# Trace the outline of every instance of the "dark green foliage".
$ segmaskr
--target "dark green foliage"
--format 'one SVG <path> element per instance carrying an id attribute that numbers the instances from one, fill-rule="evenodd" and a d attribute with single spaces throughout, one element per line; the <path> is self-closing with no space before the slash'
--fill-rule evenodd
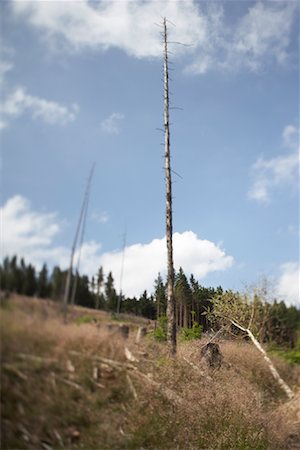
<path id="1" fill-rule="evenodd" d="M 37 296 L 41 298 L 45 298 L 49 297 L 51 291 L 51 287 L 48 278 L 48 271 L 47 266 L 48 265 L 44 264 L 39 274 L 37 281 Z"/>
<path id="2" fill-rule="evenodd" d="M 65 284 L 66 276 L 66 272 L 62 272 L 60 268 L 56 265 L 53 269 L 50 281 L 51 285 L 51 295 L 54 300 L 61 300 L 63 297 L 64 288 Z"/>
<path id="3" fill-rule="evenodd" d="M 159 341 L 162 342 L 167 340 L 167 316 L 162 316 L 158 318 L 157 325 L 154 331 L 154 338 Z"/>
<path id="4" fill-rule="evenodd" d="M 181 267 L 175 278 L 176 312 L 177 327 L 181 330 L 181 337 L 185 340 L 198 338 L 202 331 L 206 332 L 213 328 L 216 332 L 221 325 L 217 320 L 212 321 L 213 314 L 207 314 L 207 311 L 213 312 L 214 306 L 214 299 L 218 298 L 225 302 L 233 296 L 239 305 L 238 310 L 243 316 L 247 315 L 247 325 L 254 309 L 255 313 L 253 317 L 252 330 L 259 341 L 272 345 L 275 350 L 284 348 L 286 357 L 290 362 L 299 363 L 299 349 L 297 345 L 297 337 L 300 332 L 300 310 L 293 306 L 287 306 L 283 301 L 265 302 L 263 295 L 255 293 L 253 300 L 250 296 L 245 305 L 245 295 L 238 292 L 225 291 L 220 287 L 215 288 L 201 286 L 192 274 L 189 281 Z M 58 301 L 62 301 L 66 280 L 67 272 L 61 270 L 58 266 L 54 267 L 50 277 L 45 263 L 38 274 L 32 264 L 26 264 L 22 257 L 19 262 L 17 256 L 5 257 L 0 268 L 1 291 L 10 292 L 43 298 L 51 298 Z M 141 316 L 153 320 L 158 320 L 158 325 L 154 333 L 155 338 L 163 341 L 166 337 L 166 284 L 159 273 L 154 283 L 154 295 L 149 295 L 146 290 L 140 297 L 120 297 L 120 312 Z M 115 289 L 113 275 L 110 271 L 106 277 L 101 266 L 95 278 L 90 279 L 85 275 L 78 274 L 75 303 L 84 307 L 102 309 L 116 313 L 119 296 Z M 233 326 L 232 332 L 236 334 L 242 333 Z M 73 287 L 76 275 L 72 274 L 72 285 Z"/>
<path id="5" fill-rule="evenodd" d="M 36 278 L 35 269 L 31 264 L 29 264 L 26 269 L 25 275 L 24 288 L 24 294 L 28 296 L 32 296 L 36 294 L 37 288 L 37 282 Z"/>
<path id="6" fill-rule="evenodd" d="M 166 285 L 164 282 L 159 272 L 157 278 L 154 282 L 154 297 L 156 305 L 156 314 L 158 318 L 162 315 L 166 315 L 167 300 L 166 289 Z"/>
<path id="7" fill-rule="evenodd" d="M 200 325 L 196 322 L 194 322 L 192 328 L 189 328 L 183 327 L 180 332 L 180 339 L 183 341 L 187 341 L 195 339 L 200 339 L 202 334 L 202 326 Z"/>
<path id="8" fill-rule="evenodd" d="M 111 311 L 115 311 L 117 310 L 118 296 L 115 289 L 114 284 L 114 279 L 112 273 L 113 272 L 109 272 L 107 279 L 104 285 L 105 298 L 105 302 L 106 308 L 107 309 Z"/>
<path id="9" fill-rule="evenodd" d="M 104 281 L 104 275 L 102 266 L 101 266 L 98 271 L 96 282 L 96 287 L 95 304 L 95 308 L 98 309 L 103 309 L 104 307 L 105 302 L 103 294 L 101 291 L 102 286 Z"/>

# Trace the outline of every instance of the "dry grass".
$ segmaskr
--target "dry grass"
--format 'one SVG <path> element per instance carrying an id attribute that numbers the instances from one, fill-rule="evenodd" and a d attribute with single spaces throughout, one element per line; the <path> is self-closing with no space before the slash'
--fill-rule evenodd
<path id="1" fill-rule="evenodd" d="M 13 302 L 1 311 L 2 349 L 2 448 L 7 450 L 22 449 L 142 449 L 296 449 L 300 441 L 295 418 L 296 399 L 293 403 L 287 403 L 271 377 L 261 357 L 250 344 L 227 341 L 220 343 L 227 365 L 219 371 L 211 373 L 203 365 L 199 358 L 201 342 L 180 343 L 177 360 L 169 359 L 164 345 L 156 343 L 149 336 L 138 346 L 134 341 L 134 335 L 125 341 L 106 330 L 105 322 L 110 317 L 101 312 L 100 326 L 86 323 L 79 325 L 71 321 L 64 325 L 54 304 L 43 302 L 18 300 Z M 299 370 L 276 360 L 277 369 L 295 391 L 299 385 Z M 138 360 L 129 364 L 125 357 L 124 350 L 125 344 Z M 99 357 L 117 361 L 117 366 L 105 363 Z M 99 375 L 99 380 L 92 379 L 96 368 Z M 167 392 L 176 393 L 174 397 Z"/>

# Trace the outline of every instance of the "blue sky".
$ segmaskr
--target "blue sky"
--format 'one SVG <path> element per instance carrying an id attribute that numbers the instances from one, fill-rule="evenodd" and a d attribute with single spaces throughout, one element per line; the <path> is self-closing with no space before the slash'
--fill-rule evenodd
<path id="1" fill-rule="evenodd" d="M 163 14 L 177 26 L 169 25 L 169 40 L 193 44 L 188 47 L 170 44 L 172 104 L 184 110 L 171 110 L 171 147 L 173 168 L 180 176 L 173 174 L 174 214 L 174 264 L 197 277 L 202 285 L 241 289 L 247 284 L 256 283 L 264 276 L 270 279 L 276 296 L 291 304 L 299 304 L 299 6 L 295 1 L 248 2 L 146 1 L 113 1 L 107 2 L 68 1 L 64 2 L 14 1 L 1 2 L 1 59 L 0 72 L 1 94 L 1 180 L 2 254 L 17 254 L 40 266 L 43 262 L 67 266 L 87 177 L 92 163 L 96 161 L 85 239 L 81 259 L 81 270 L 93 276 L 102 263 L 105 273 L 112 269 L 119 289 L 123 233 L 127 230 L 123 284 L 123 291 L 129 295 L 138 295 L 145 289 L 151 290 L 158 271 L 164 273 L 166 268 L 164 209 L 163 135 L 159 130 L 163 122 L 162 50 L 159 24 Z"/>

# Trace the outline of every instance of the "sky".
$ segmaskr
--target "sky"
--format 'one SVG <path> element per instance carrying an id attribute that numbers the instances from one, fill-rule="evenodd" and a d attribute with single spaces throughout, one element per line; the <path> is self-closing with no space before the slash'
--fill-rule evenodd
<path id="1" fill-rule="evenodd" d="M 171 117 L 171 144 L 173 191 L 174 262 L 177 271 L 181 265 L 187 275 L 193 273 L 202 285 L 239 290 L 268 278 L 274 295 L 288 304 L 300 306 L 299 287 L 299 3 L 295 1 L 138 1 L 32 1 L 10 0 L 1 2 L 0 84 L 1 88 L 0 126 L 1 152 L 1 256 L 16 254 L 40 268 L 43 262 L 67 268 L 83 196 L 92 163 L 96 163 L 92 184 L 84 241 L 81 251 L 81 272 L 93 277 L 102 264 L 106 275 L 112 269 L 117 289 L 130 296 L 139 295 L 146 289 L 151 293 L 157 273 L 166 274 L 164 151 L 163 144 L 163 75 L 162 18 L 167 16 L 170 65 Z"/>

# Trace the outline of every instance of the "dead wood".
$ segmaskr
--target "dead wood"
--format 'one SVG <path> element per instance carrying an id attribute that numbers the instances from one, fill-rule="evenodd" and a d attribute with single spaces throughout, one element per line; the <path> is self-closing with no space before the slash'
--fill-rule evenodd
<path id="1" fill-rule="evenodd" d="M 56 378 L 61 381 L 70 386 L 75 388 L 75 389 L 83 391 L 83 387 L 78 384 L 72 381 L 66 379 L 62 377 L 58 377 L 58 375 Z"/>
<path id="2" fill-rule="evenodd" d="M 2 369 L 6 370 L 6 371 L 11 373 L 15 375 L 24 381 L 27 381 L 28 379 L 28 377 L 18 369 L 14 366 L 11 364 L 6 363 L 2 364 Z"/>
<path id="3" fill-rule="evenodd" d="M 18 353 L 17 356 L 18 357 L 21 359 L 26 360 L 30 360 L 36 362 L 48 364 L 58 363 L 58 360 L 54 358 L 50 358 L 42 357 L 34 355 L 26 354 L 22 353 Z"/>
<path id="4" fill-rule="evenodd" d="M 151 386 L 155 388 L 158 391 L 170 401 L 176 404 L 181 405 L 185 405 L 186 403 L 184 399 L 177 394 L 172 390 L 162 384 L 155 381 L 148 376 L 141 372 L 136 369 L 136 370 L 132 372 L 132 375 L 144 380 L 145 381 Z"/>
<path id="5" fill-rule="evenodd" d="M 203 347 L 201 349 L 200 356 L 201 354 L 201 359 L 204 359 L 208 367 L 212 369 L 220 369 L 221 365 L 224 358 L 221 352 L 220 347 L 219 345 L 215 343 L 210 342 Z"/>
<path id="6" fill-rule="evenodd" d="M 263 348 L 253 334 L 249 329 L 243 327 L 233 320 L 230 320 L 232 324 L 241 330 L 247 333 L 251 340 L 258 350 L 262 353 L 263 357 L 267 364 L 273 377 L 284 391 L 290 400 L 294 397 L 294 393 L 281 377 L 272 362 Z"/>
<path id="7" fill-rule="evenodd" d="M 138 397 L 132 381 L 129 375 L 127 373 L 126 377 L 128 384 L 130 390 L 135 400 L 137 400 Z"/>
<path id="8" fill-rule="evenodd" d="M 129 361 L 134 362 L 139 362 L 138 360 L 127 347 L 125 347 L 124 352 L 125 352 L 125 356 Z"/>

